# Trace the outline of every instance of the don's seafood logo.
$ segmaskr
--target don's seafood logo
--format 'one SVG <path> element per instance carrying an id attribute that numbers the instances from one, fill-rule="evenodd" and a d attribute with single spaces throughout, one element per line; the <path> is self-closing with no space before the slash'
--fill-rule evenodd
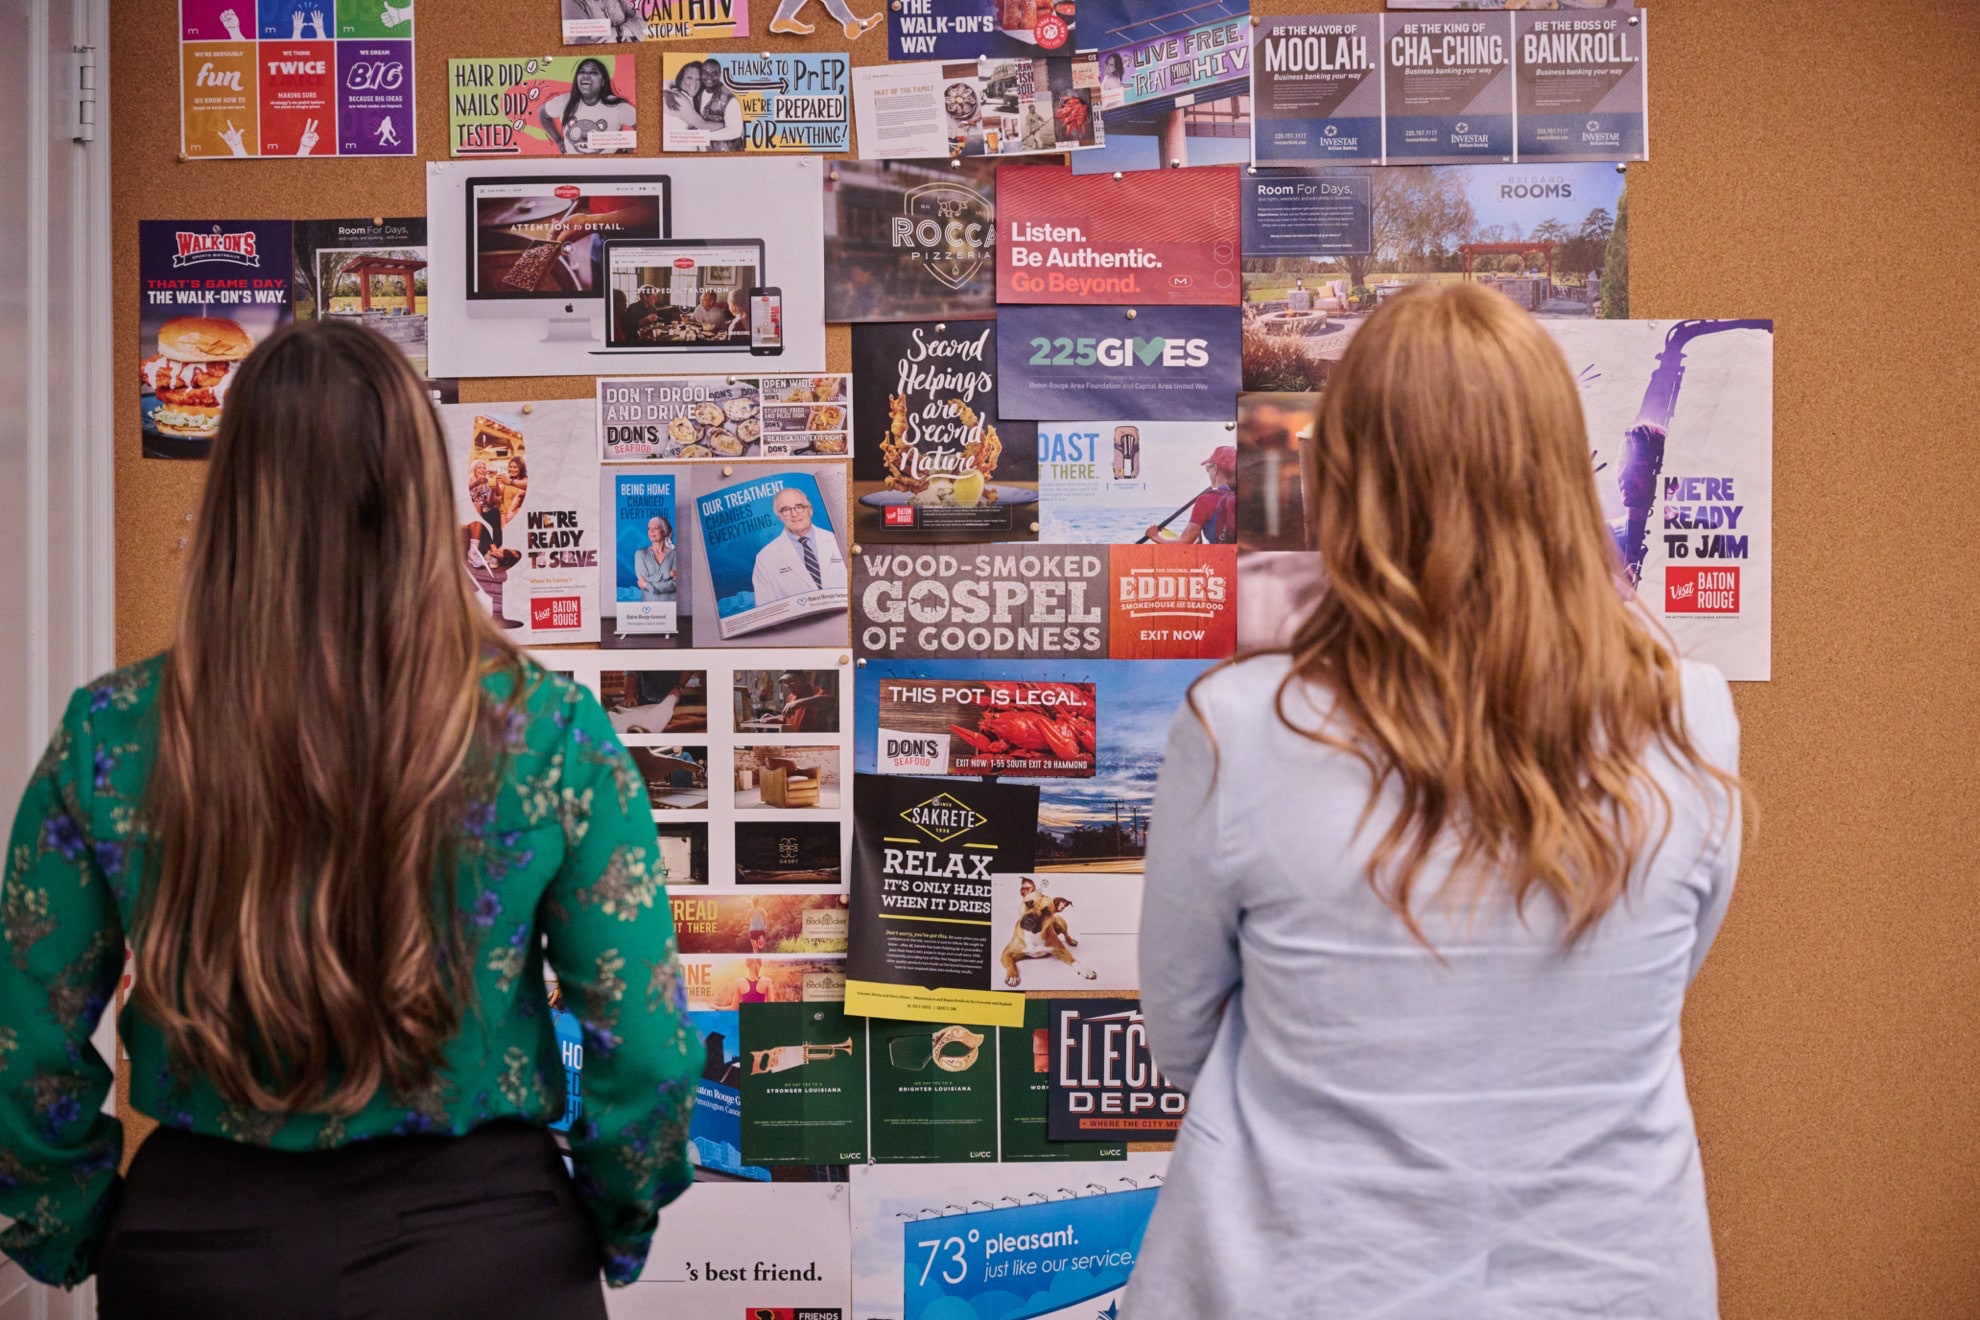
<path id="1" fill-rule="evenodd" d="M 216 225 L 210 232 L 176 231 L 175 236 L 176 251 L 171 261 L 174 267 L 216 261 L 259 268 L 261 261 L 257 246 L 257 235 L 252 231 L 229 232 Z"/>
<path id="2" fill-rule="evenodd" d="M 932 278 L 955 291 L 972 281 L 994 250 L 994 205 L 975 190 L 958 183 L 944 182 L 919 185 L 903 193 L 902 214 L 891 219 L 891 246 L 912 261 L 919 261 Z"/>
<path id="3" fill-rule="evenodd" d="M 946 842 L 987 823 L 988 819 L 952 795 L 944 793 L 900 812 L 902 819 L 936 841 Z"/>

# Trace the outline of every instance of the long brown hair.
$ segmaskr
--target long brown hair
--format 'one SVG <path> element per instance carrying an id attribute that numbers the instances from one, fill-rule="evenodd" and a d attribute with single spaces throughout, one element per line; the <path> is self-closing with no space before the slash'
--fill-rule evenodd
<path id="1" fill-rule="evenodd" d="M 223 413 L 157 705 L 158 753 L 143 810 L 153 855 L 134 942 L 137 1004 L 162 1030 L 175 1066 L 204 1073 L 229 1101 L 275 1112 L 356 1113 L 383 1086 L 407 1093 L 431 1082 L 471 1000 L 472 981 L 454 904 L 452 865 L 471 776 L 492 772 L 502 717 L 481 686 L 490 668 L 508 669 L 517 692 L 521 662 L 471 595 L 444 438 L 421 382 L 394 346 L 370 331 L 327 318 L 277 331 L 240 366 Z"/>
<path id="2" fill-rule="evenodd" d="M 1300 732 L 1359 755 L 1380 786 L 1395 779 L 1401 806 L 1374 847 L 1369 881 L 1421 941 L 1425 939 L 1411 906 L 1411 888 L 1440 838 L 1455 841 L 1454 878 L 1501 875 L 1521 906 L 1536 889 L 1558 901 L 1571 946 L 1625 894 L 1634 863 L 1670 829 L 1671 804 L 1647 764 L 1655 743 L 1698 780 L 1738 793 L 1737 779 L 1705 761 L 1685 728 L 1679 666 L 1657 629 L 1620 589 L 1619 561 L 1597 497 L 1577 387 L 1561 353 L 1538 323 L 1501 294 L 1469 284 L 1410 289 L 1371 316 L 1354 338 L 1325 391 L 1302 459 L 1309 509 L 1329 587 L 1292 638 L 1289 683 L 1308 679 L 1330 689 L 1347 735 L 1300 727 L 1286 716 L 1284 684 L 1277 694 L 1279 717 Z"/>

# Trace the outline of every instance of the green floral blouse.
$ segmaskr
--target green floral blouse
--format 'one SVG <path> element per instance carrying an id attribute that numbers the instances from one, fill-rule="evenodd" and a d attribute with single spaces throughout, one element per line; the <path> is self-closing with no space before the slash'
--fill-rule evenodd
<path id="1" fill-rule="evenodd" d="M 640 1273 L 660 1209 L 690 1185 L 685 1133 L 701 1052 L 688 1021 L 657 838 L 641 780 L 596 700 L 585 690 L 528 662 L 525 695 L 509 724 L 507 764 L 494 800 L 473 802 L 462 823 L 456 893 L 472 940 L 478 1003 L 449 1048 L 444 1074 L 421 1094 L 381 1093 L 349 1119 L 263 1113 L 227 1104 L 203 1077 L 175 1077 L 160 1034 L 131 1007 L 121 1017 L 134 1108 L 172 1127 L 285 1150 L 318 1149 L 388 1134 L 460 1133 L 504 1117 L 546 1125 L 560 1117 L 566 1089 L 544 983 L 544 936 L 567 1003 L 584 1028 L 584 1113 L 569 1133 L 578 1191 L 598 1230 L 607 1282 L 629 1284 Z M 121 1127 L 99 1109 L 114 1075 L 89 1038 L 116 985 L 148 847 L 137 812 L 154 756 L 153 705 L 162 656 L 114 672 L 75 694 L 26 791 L 13 827 L 0 898 L 0 1214 L 12 1218 L 0 1246 L 41 1281 L 72 1285 L 91 1273 L 119 1163 Z M 508 679 L 492 677 L 490 694 L 505 699 Z"/>

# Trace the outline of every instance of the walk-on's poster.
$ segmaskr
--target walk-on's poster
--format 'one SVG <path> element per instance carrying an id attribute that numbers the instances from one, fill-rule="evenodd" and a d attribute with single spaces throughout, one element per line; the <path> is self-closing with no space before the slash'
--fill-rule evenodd
<path id="1" fill-rule="evenodd" d="M 1371 164 L 1382 162 L 1382 17 L 1374 13 L 1259 17 L 1253 29 L 1253 155 L 1257 166 Z"/>
<path id="2" fill-rule="evenodd" d="M 459 492 L 459 519 L 464 562 L 478 598 L 517 644 L 596 643 L 599 638 L 598 599 L 600 522 L 598 470 L 594 455 L 592 408 L 588 400 L 561 400 L 527 403 L 445 405 L 440 409 Z"/>
<path id="3" fill-rule="evenodd" d="M 1085 149 L 1105 144 L 1097 54 L 1069 56 L 861 66 L 854 71 L 853 86 L 859 157 L 867 160 L 1013 156 Z"/>
<path id="4" fill-rule="evenodd" d="M 266 157 L 409 156 L 415 154 L 413 0 L 258 0 L 179 0 L 181 155 L 190 160 Z"/>
<path id="5" fill-rule="evenodd" d="M 1139 999 L 1050 1000 L 1048 1136 L 1057 1141 L 1173 1141 L 1187 1112 L 1187 1094 L 1164 1078 L 1151 1053 Z"/>
<path id="6" fill-rule="evenodd" d="M 141 429 L 145 457 L 206 458 L 219 428 L 221 407 L 240 363 L 258 343 L 291 319 L 292 229 L 287 221 L 193 220 L 147 220 L 139 223 Z"/>
<path id="7" fill-rule="evenodd" d="M 666 40 L 719 39 L 749 36 L 748 0 L 558 0 L 561 10 L 562 40 L 566 46 Z"/>
<path id="8" fill-rule="evenodd" d="M 986 1163 L 998 1160 L 998 1028 L 871 1019 L 868 1024 L 870 1068 L 869 1114 L 872 1158 L 879 1163 Z"/>
<path id="9" fill-rule="evenodd" d="M 842 54 L 735 53 L 679 52 L 668 50 L 663 56 L 663 149 L 667 151 L 761 154 L 834 153 L 850 151 L 851 116 L 848 83 L 850 61 Z"/>
<path id="10" fill-rule="evenodd" d="M 1228 420 L 1240 380 L 1240 315 L 1237 307 L 1169 306 L 1005 306 L 999 312 L 998 361 L 1001 417 L 1051 421 L 1116 419 L 1185 421 Z"/>
<path id="11" fill-rule="evenodd" d="M 1580 383 L 1598 489 L 1629 579 L 1639 601 L 1669 629 L 1682 654 L 1713 664 L 1730 680 L 1767 680 L 1770 676 L 1772 528 L 1771 496 L 1772 322 L 1760 320 L 1546 322 Z"/>
<path id="12" fill-rule="evenodd" d="M 834 525 L 834 507 L 843 507 L 838 498 L 828 499 L 821 478 L 841 475 L 843 470 L 819 465 L 810 470 L 753 468 L 751 476 L 696 497 L 700 539 L 712 588 L 721 638 L 726 641 L 821 615 L 840 616 L 827 636 L 843 637 L 849 578 L 841 542 Z"/>
<path id="13" fill-rule="evenodd" d="M 449 60 L 448 96 L 450 155 L 491 158 L 630 155 L 638 146 L 635 64 L 631 55 L 541 57 L 537 58 L 482 58 Z"/>
<path id="14" fill-rule="evenodd" d="M 1424 17 L 1385 16 L 1383 23 L 1385 126 L 1384 161 L 1396 163 L 1488 163 L 1512 161 L 1514 149 L 1513 41 L 1510 16 L 1437 14 Z"/>
<path id="15" fill-rule="evenodd" d="M 826 285 L 826 321 L 847 322 L 988 318 L 995 314 L 996 165 L 980 159 L 945 166 L 932 162 L 869 162 L 847 159 L 833 162 L 825 182 L 825 264 L 833 277 Z"/>
<path id="16" fill-rule="evenodd" d="M 854 451 L 855 539 L 861 543 L 1035 540 L 1037 489 L 1036 426 L 1028 421 L 1002 421 L 998 383 L 998 326 L 993 322 L 859 324 L 853 328 L 853 376 L 861 438 Z"/>
<path id="17" fill-rule="evenodd" d="M 1647 159 L 1647 83 L 1645 53 L 1646 16 L 1641 10 L 1620 7 L 1569 16 L 1520 12 L 1512 14 L 1517 55 L 1517 154 L 1519 161 L 1611 161 Z"/>
<path id="18" fill-rule="evenodd" d="M 1235 167 L 1207 167 L 1117 179 L 1110 175 L 1074 176 L 1067 166 L 1010 165 L 999 171 L 998 301 L 1005 303 L 1236 305 L 1239 299 L 1240 170 Z"/>
<path id="19" fill-rule="evenodd" d="M 846 1008 L 849 1013 L 916 1021 L 975 1026 L 1018 1026 L 1023 1021 L 1024 1001 L 1020 993 L 991 990 L 995 953 L 991 889 L 998 874 L 1030 870 L 1036 860 L 1039 790 L 1035 787 L 857 774 L 854 785 L 855 834 L 852 897 L 853 922 L 847 961 Z"/>
<path id="20" fill-rule="evenodd" d="M 925 59 L 958 60 L 1072 52 L 1077 34 L 1077 0 L 1017 0 L 896 0 L 888 6 L 888 59 L 894 61 Z"/>

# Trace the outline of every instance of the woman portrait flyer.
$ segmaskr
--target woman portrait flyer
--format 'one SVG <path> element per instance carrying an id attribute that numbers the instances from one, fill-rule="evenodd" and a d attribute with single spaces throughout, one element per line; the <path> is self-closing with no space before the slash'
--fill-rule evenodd
<path id="1" fill-rule="evenodd" d="M 547 157 L 633 154 L 637 145 L 634 64 L 630 54 L 580 57 L 457 59 L 449 61 L 448 96 L 450 154 L 457 157 Z"/>

